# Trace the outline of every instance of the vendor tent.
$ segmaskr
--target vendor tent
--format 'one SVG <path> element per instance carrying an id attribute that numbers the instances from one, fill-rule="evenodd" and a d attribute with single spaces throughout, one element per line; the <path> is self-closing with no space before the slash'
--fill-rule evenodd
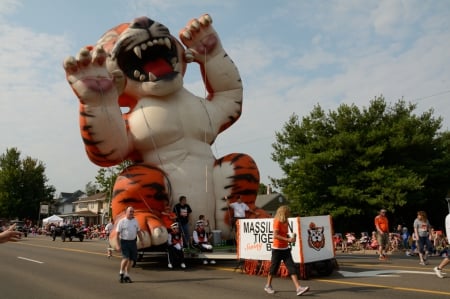
<path id="1" fill-rule="evenodd" d="M 52 223 L 62 225 L 64 220 L 60 217 L 56 215 L 53 215 L 49 217 L 42 220 L 43 221 L 43 225 L 50 224 Z"/>

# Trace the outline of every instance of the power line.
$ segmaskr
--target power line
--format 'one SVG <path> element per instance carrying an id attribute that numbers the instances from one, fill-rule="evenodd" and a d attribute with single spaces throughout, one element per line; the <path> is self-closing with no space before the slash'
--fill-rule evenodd
<path id="1" fill-rule="evenodd" d="M 419 101 L 423 100 L 437 96 L 439 96 L 445 94 L 450 93 L 450 90 L 445 90 L 447 91 L 444 91 L 430 95 L 415 99 L 414 101 Z"/>

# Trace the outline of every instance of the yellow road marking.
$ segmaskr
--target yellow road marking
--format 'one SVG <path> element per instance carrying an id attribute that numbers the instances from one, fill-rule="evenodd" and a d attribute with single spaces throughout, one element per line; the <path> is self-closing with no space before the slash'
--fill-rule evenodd
<path id="1" fill-rule="evenodd" d="M 429 290 L 410 288 L 392 286 L 373 284 L 366 283 L 350 282 L 337 280 L 319 279 L 314 279 L 314 280 L 322 282 L 337 284 L 351 285 L 356 286 L 361 286 L 379 288 L 389 289 L 402 291 L 415 292 L 432 294 L 436 294 L 450 296 L 450 292 L 446 292 Z"/>
<path id="2" fill-rule="evenodd" d="M 388 289 L 400 291 L 414 292 L 432 294 L 450 296 L 450 292 L 437 291 L 421 289 L 400 287 L 384 285 L 376 284 L 353 282 L 339 280 L 319 279 L 311 279 L 313 280 L 321 282 L 346 285 L 361 286 Z M 65 251 L 78 252 L 99 255 L 106 255 L 103 253 L 101 253 L 84 250 L 68 248 L 62 248 L 51 246 L 42 245 L 30 244 L 24 242 L 23 245 L 61 250 Z M 375 265 L 368 264 L 341 263 L 340 263 L 338 264 L 341 266 L 350 266 L 364 268 L 369 268 L 373 269 Z M 420 267 L 408 267 L 404 266 L 392 265 L 381 264 L 376 266 L 383 268 L 409 268 L 414 269 Z M 213 268 L 220 270 L 233 272 L 241 270 L 227 267 L 214 266 Z"/>
<path id="3" fill-rule="evenodd" d="M 91 254 L 98 255 L 106 255 L 105 253 L 101 253 L 84 250 L 79 249 L 67 248 L 62 248 L 51 246 L 43 245 L 31 244 L 23 242 L 24 243 L 20 243 L 22 246 L 22 244 L 28 246 L 45 248 L 49 248 L 59 250 L 65 251 L 78 252 Z"/>

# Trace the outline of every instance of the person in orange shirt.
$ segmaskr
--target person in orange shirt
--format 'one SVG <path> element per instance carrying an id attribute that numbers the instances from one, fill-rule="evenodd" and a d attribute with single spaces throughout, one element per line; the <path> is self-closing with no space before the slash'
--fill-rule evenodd
<path id="1" fill-rule="evenodd" d="M 175 213 L 173 212 L 168 199 L 164 199 L 164 209 L 161 213 L 161 219 L 168 230 L 170 229 L 172 224 L 175 222 L 176 222 L 177 217 Z"/>
<path id="2" fill-rule="evenodd" d="M 381 260 L 385 260 L 386 258 L 386 251 L 388 247 L 389 243 L 389 224 L 388 219 L 386 216 L 386 211 L 385 209 L 381 209 L 379 213 L 375 218 L 375 221 L 374 219 L 376 229 L 378 246 L 379 259 Z"/>
<path id="3" fill-rule="evenodd" d="M 273 238 L 271 262 L 269 273 L 267 278 L 267 282 L 264 289 L 267 293 L 271 294 L 275 293 L 271 285 L 273 276 L 277 273 L 282 260 L 283 261 L 296 288 L 296 294 L 299 296 L 305 293 L 309 290 L 309 286 L 302 287 L 300 286 L 296 272 L 296 268 L 291 253 L 291 249 L 288 244 L 296 242 L 296 236 L 288 236 L 288 218 L 290 214 L 289 206 L 283 205 L 277 209 L 273 222 Z"/>

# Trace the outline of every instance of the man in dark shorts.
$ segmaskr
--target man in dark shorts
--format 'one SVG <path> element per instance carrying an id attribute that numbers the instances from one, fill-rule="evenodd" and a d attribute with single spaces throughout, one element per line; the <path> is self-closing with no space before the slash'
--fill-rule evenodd
<path id="1" fill-rule="evenodd" d="M 137 235 L 141 243 L 143 239 L 142 233 L 140 229 L 137 221 L 134 217 L 134 208 L 130 206 L 126 210 L 126 217 L 120 220 L 119 221 L 116 228 L 117 234 L 117 242 L 118 246 L 117 250 L 120 250 L 122 254 L 122 258 L 120 266 L 119 279 L 120 283 L 126 282 L 131 283 L 132 281 L 129 275 L 130 270 L 133 263 L 137 258 Z"/>
<path id="2" fill-rule="evenodd" d="M 389 224 L 388 219 L 386 216 L 386 209 L 381 209 L 378 215 L 376 216 L 374 221 L 377 234 L 378 247 L 379 259 L 380 260 L 384 261 L 388 257 L 386 256 L 388 245 L 389 247 Z"/>

